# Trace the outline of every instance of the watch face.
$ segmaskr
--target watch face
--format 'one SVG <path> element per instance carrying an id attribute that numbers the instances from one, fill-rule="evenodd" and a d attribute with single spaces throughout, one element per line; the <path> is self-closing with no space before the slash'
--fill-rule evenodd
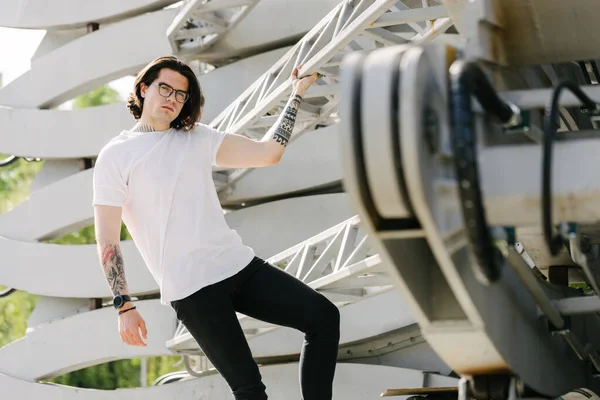
<path id="1" fill-rule="evenodd" d="M 120 296 L 116 296 L 113 302 L 115 307 L 117 308 L 121 306 L 122 306 L 123 302 L 123 298 Z"/>

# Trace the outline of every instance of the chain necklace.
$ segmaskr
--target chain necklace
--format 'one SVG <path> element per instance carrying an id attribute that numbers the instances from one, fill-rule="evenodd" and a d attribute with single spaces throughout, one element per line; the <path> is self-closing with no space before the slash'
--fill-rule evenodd
<path id="1" fill-rule="evenodd" d="M 132 131 L 137 132 L 145 132 L 149 133 L 150 132 L 154 132 L 155 130 L 152 126 L 148 124 L 144 124 L 138 123 L 133 127 Z"/>

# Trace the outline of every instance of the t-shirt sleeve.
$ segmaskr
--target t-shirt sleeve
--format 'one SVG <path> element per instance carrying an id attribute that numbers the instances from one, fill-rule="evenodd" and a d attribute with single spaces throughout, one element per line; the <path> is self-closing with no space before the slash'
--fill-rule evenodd
<path id="1" fill-rule="evenodd" d="M 103 149 L 100 153 L 96 161 L 93 174 L 93 205 L 123 206 L 127 197 L 127 185 L 123 176 L 123 172 L 119 165 L 118 160 L 115 156 L 113 151 Z"/>
<path id="2" fill-rule="evenodd" d="M 213 166 L 218 166 L 216 160 L 217 154 L 223 140 L 227 134 L 226 132 L 220 131 L 210 127 L 206 127 L 210 137 L 209 144 L 210 148 L 211 162 Z"/>

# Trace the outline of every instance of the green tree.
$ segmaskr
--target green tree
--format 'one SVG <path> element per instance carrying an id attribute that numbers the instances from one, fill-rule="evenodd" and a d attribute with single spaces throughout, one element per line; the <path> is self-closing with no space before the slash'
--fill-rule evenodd
<path id="1" fill-rule="evenodd" d="M 8 344 L 22 337 L 26 331 L 28 318 L 36 304 L 39 296 L 31 295 L 25 292 L 17 291 L 6 297 L 0 299 L 0 347 Z M 0 293 L 8 288 L 4 286 L 0 286 Z"/>
<path id="2" fill-rule="evenodd" d="M 73 103 L 73 108 L 79 109 L 84 108 L 93 107 L 103 105 L 112 104 L 122 100 L 118 92 L 109 86 L 105 85 L 91 91 L 87 93 L 76 98 Z"/>
<path id="3" fill-rule="evenodd" d="M 164 356 L 160 357 L 154 357 L 148 358 L 148 363 L 147 384 L 150 385 L 157 379 L 161 376 L 171 372 L 180 371 L 184 369 L 182 361 L 182 357 L 178 356 Z"/>
<path id="4" fill-rule="evenodd" d="M 29 187 L 35 176 L 39 171 L 43 162 L 28 162 L 22 159 L 21 158 L 7 166 L 0 168 L 0 214 L 13 208 L 18 204 L 25 200 L 29 195 Z M 8 159 L 11 156 L 7 154 L 0 154 L 0 161 Z"/>

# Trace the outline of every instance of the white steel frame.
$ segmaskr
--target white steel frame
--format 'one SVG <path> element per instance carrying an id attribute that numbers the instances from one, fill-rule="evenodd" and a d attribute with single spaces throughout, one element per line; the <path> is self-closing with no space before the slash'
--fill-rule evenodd
<path id="1" fill-rule="evenodd" d="M 303 77 L 317 71 L 325 75 L 309 89 L 299 110 L 292 141 L 301 133 L 314 129 L 319 125 L 327 125 L 337 121 L 338 101 L 339 65 L 344 57 L 351 52 L 407 43 L 425 43 L 444 33 L 452 25 L 444 6 L 430 6 L 425 1 L 422 8 L 411 8 L 399 0 L 349 0 L 342 2 L 336 7 L 264 74 L 210 123 L 211 127 L 231 133 L 242 134 L 255 139 L 261 138 L 276 121 L 281 113 L 292 90 L 290 76 L 295 67 L 302 65 L 299 75 Z M 225 181 L 221 170 L 215 173 L 215 180 L 219 192 L 234 183 L 247 173 L 248 169 L 228 170 Z M 396 33 L 403 24 L 410 27 L 416 32 L 408 35 Z"/>
<path id="2" fill-rule="evenodd" d="M 196 54 L 206 49 L 216 42 L 219 38 L 233 28 L 249 13 L 259 0 L 186 0 L 180 9 L 166 33 L 174 54 L 181 55 L 189 55 Z"/>

